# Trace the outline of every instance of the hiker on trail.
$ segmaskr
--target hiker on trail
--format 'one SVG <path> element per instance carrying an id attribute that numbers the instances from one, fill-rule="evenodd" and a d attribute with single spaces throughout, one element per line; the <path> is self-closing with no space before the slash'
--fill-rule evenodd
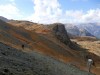
<path id="1" fill-rule="evenodd" d="M 24 45 L 22 43 L 22 49 L 24 49 Z"/>
<path id="2" fill-rule="evenodd" d="M 92 58 L 90 58 L 92 57 L 88 55 L 86 56 L 87 62 L 88 72 L 90 72 L 92 65 L 96 67 L 94 62 Z"/>
<path id="3" fill-rule="evenodd" d="M 88 72 L 90 72 L 91 68 L 91 67 L 93 64 L 93 60 L 90 58 L 88 58 L 87 64 L 88 68 Z"/>

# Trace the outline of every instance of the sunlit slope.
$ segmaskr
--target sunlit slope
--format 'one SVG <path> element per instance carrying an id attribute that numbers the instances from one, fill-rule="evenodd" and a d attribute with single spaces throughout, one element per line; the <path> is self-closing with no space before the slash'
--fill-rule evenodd
<path id="1" fill-rule="evenodd" d="M 86 63 L 86 59 L 84 57 L 88 54 L 89 54 L 94 57 L 92 58 L 96 60 L 96 62 L 97 64 L 100 59 L 99 57 L 93 54 L 86 52 L 86 50 L 84 49 L 79 48 L 79 49 L 76 47 L 73 48 L 75 49 L 71 48 L 74 46 L 72 46 L 73 44 L 68 37 L 66 38 L 61 37 L 62 38 L 56 38 L 58 37 L 54 34 L 57 34 L 59 30 L 55 30 L 55 28 L 53 32 L 52 29 L 59 24 L 47 25 L 46 26 L 44 25 L 33 23 L 31 23 L 26 21 L 22 22 L 24 21 L 17 21 L 13 23 L 11 22 L 9 26 L 13 28 L 16 28 L 16 31 L 12 30 L 12 32 L 16 33 L 16 35 L 11 33 L 13 36 L 14 37 L 20 41 L 21 41 L 21 45 L 20 43 L 16 45 L 16 44 L 14 45 L 18 47 L 15 48 L 21 48 L 22 43 L 23 44 L 25 45 L 25 49 L 24 50 L 30 49 L 28 50 L 33 50 L 33 49 L 39 53 L 44 54 L 51 57 L 56 58 L 58 60 L 62 61 L 66 63 L 70 63 L 77 66 L 81 69 L 87 70 Z M 93 67 L 92 72 L 99 74 L 99 68 L 97 68 Z M 64 34 L 61 34 L 63 30 L 64 29 L 60 29 L 61 31 L 60 36 L 62 35 L 65 36 Z M 16 32 L 17 31 L 21 31 L 21 34 Z M 69 42 L 65 42 L 66 39 Z M 27 34 L 29 38 L 26 37 Z M 76 42 L 75 44 L 77 45 Z M 13 27 L 14 26 L 16 27 Z M 27 29 L 28 28 L 30 29 Z M 55 31 L 57 32 L 54 32 Z M 26 35 L 23 35 L 24 34 Z"/>
<path id="2" fill-rule="evenodd" d="M 72 58 L 76 56 L 74 53 L 78 53 L 75 51 L 71 51 L 71 49 L 60 42 L 58 44 L 50 40 L 46 37 L 42 35 L 37 34 L 37 33 L 26 30 L 20 27 L 16 27 L 12 26 L 11 25 L 6 23 L 2 21 L 0 21 L 0 38 L 1 36 L 0 41 L 1 41 L 5 43 L 10 45 L 19 49 L 21 48 L 22 44 L 25 45 L 25 49 L 33 49 L 41 53 L 52 56 L 53 57 L 54 57 L 63 61 L 72 61 L 72 59 L 75 60 L 77 59 Z M 60 45 L 62 44 L 62 46 Z M 69 59 L 66 59 L 67 58 Z"/>

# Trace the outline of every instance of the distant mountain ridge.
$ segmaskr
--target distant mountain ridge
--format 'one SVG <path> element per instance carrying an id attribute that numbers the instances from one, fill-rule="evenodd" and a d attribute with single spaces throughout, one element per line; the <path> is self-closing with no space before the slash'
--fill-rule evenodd
<path id="1" fill-rule="evenodd" d="M 82 23 L 84 24 L 79 24 L 75 25 L 80 29 L 83 28 L 93 35 L 98 38 L 100 38 L 100 24 L 98 23 Z"/>
<path id="2" fill-rule="evenodd" d="M 80 33 L 80 36 L 88 36 L 95 37 L 85 29 L 79 29 Z"/>
<path id="3" fill-rule="evenodd" d="M 100 39 L 100 23 L 83 23 L 77 24 L 79 23 L 73 24 L 75 23 L 70 24 L 66 23 L 68 24 L 65 24 L 66 29 L 69 35 L 80 36 L 89 36 L 94 37 L 94 36 Z M 17 26 L 21 26 L 22 28 L 22 26 L 26 29 L 31 30 L 35 30 L 39 32 L 41 32 L 41 28 L 43 28 L 44 29 L 42 33 L 44 32 L 45 33 L 49 31 L 47 29 L 46 31 L 46 26 L 42 26 L 38 24 L 32 22 L 26 21 L 21 22 L 21 21 L 10 20 L 2 16 L 0 16 L 0 19 L 5 22 L 9 22 L 9 20 L 11 24 L 12 23 Z"/>
<path id="4" fill-rule="evenodd" d="M 79 31 L 78 27 L 72 24 L 65 24 L 66 29 L 68 33 L 72 35 L 79 36 L 80 35 L 80 31 Z"/>
<path id="5" fill-rule="evenodd" d="M 89 36 L 94 37 L 92 34 L 85 29 L 83 28 L 78 28 L 76 25 L 72 24 L 65 24 L 66 29 L 68 33 L 74 36 Z"/>

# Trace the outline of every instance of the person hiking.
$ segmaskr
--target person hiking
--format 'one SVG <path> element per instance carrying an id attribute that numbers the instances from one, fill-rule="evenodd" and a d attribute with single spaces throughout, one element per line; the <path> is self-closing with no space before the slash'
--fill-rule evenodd
<path id="1" fill-rule="evenodd" d="M 88 72 L 90 72 L 92 64 L 93 64 L 93 60 L 90 58 L 88 58 L 87 64 L 88 68 Z"/>
<path id="2" fill-rule="evenodd" d="M 92 71 L 91 70 L 92 65 L 95 66 L 95 64 L 93 60 L 90 56 L 86 56 L 87 62 L 88 72 Z"/>
<path id="3" fill-rule="evenodd" d="M 24 45 L 22 43 L 22 49 L 24 49 Z"/>

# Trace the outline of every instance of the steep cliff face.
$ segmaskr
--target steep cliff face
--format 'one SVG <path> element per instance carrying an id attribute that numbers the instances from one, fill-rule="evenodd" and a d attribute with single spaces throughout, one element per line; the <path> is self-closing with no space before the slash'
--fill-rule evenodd
<path id="1" fill-rule="evenodd" d="M 59 40 L 67 45 L 69 45 L 71 42 L 67 34 L 67 30 L 66 32 L 64 25 L 59 23 L 60 24 L 55 24 L 55 27 L 53 28 L 53 32 L 55 35 Z"/>
<path id="2" fill-rule="evenodd" d="M 57 39 L 58 39 L 62 42 L 67 45 L 72 49 L 77 50 L 79 49 L 77 44 L 73 42 L 71 42 L 66 30 L 64 25 L 60 23 L 56 23 L 52 30 Z"/>

